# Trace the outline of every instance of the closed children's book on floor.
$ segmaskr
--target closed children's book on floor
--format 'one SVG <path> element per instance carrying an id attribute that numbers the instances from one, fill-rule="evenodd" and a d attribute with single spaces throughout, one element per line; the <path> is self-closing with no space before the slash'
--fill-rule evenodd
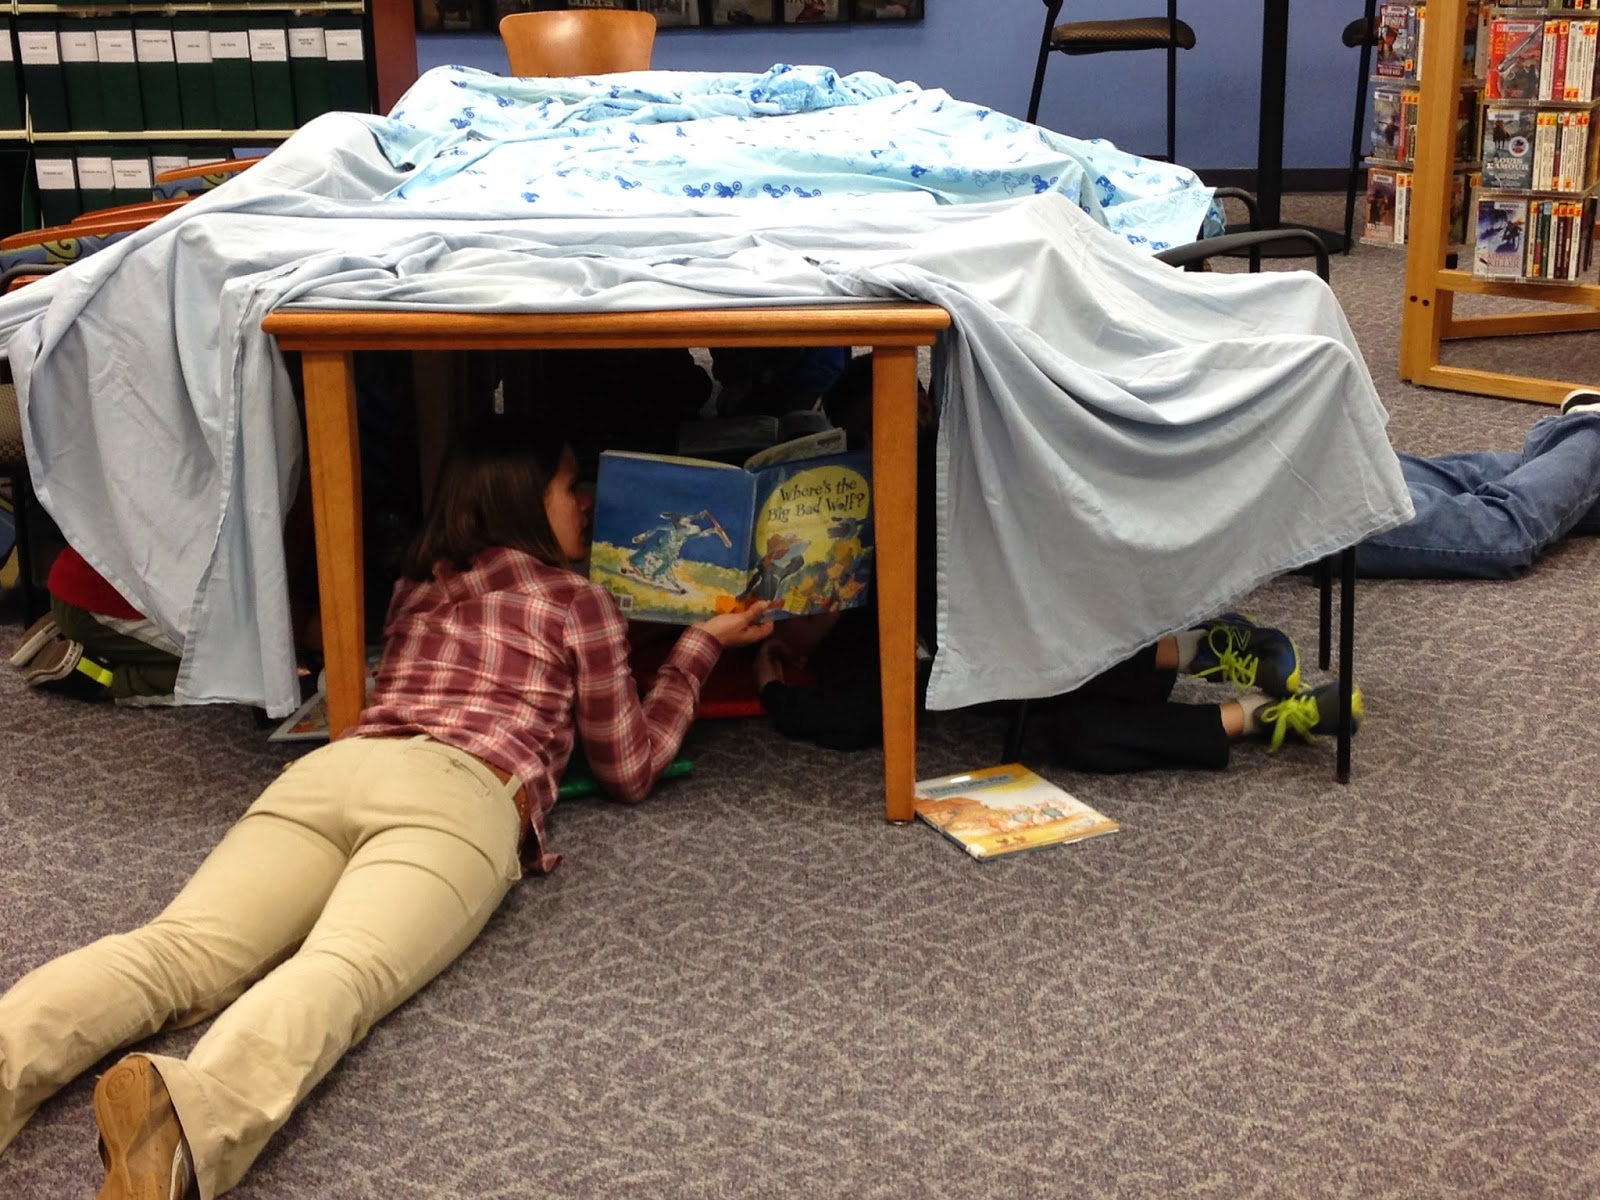
<path id="1" fill-rule="evenodd" d="M 1021 764 L 1014 763 L 919 781 L 914 785 L 916 815 L 980 860 L 1018 851 L 1079 841 L 1118 830 L 1119 824 Z"/>
<path id="2" fill-rule="evenodd" d="M 739 465 L 675 456 L 608 451 L 600 456 L 589 577 L 612 592 L 624 614 L 632 619 L 685 624 L 767 600 L 778 617 L 839 611 L 865 604 L 873 559 L 872 504 L 868 453 L 844 451 L 844 432 L 830 429 L 766 449 Z"/>

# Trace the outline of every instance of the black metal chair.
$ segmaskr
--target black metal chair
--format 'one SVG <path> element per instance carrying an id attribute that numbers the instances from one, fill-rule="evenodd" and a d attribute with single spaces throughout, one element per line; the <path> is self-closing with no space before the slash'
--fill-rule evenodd
<path id="1" fill-rule="evenodd" d="M 1176 76 L 1177 51 L 1195 46 L 1194 30 L 1177 18 L 1177 0 L 1168 0 L 1166 16 L 1057 22 L 1065 0 L 1044 0 L 1046 16 L 1027 114 L 1028 123 L 1036 122 L 1045 74 L 1050 54 L 1055 51 L 1069 56 L 1143 50 L 1165 50 L 1167 62 L 1166 83 L 1166 160 L 1175 162 Z"/>
<path id="2" fill-rule="evenodd" d="M 1347 177 L 1347 191 L 1344 221 L 1345 247 L 1344 253 L 1348 254 L 1353 240 L 1356 199 L 1366 147 L 1366 107 L 1369 90 L 1372 52 L 1377 40 L 1376 0 L 1366 0 L 1363 16 L 1350 22 L 1343 30 L 1341 40 L 1346 47 L 1360 49 L 1360 62 L 1353 129 Z"/>

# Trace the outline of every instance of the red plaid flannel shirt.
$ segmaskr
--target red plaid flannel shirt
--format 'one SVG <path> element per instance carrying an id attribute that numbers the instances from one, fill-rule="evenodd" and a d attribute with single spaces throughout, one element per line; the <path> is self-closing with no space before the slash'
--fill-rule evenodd
<path id="1" fill-rule="evenodd" d="M 627 627 L 608 592 L 572 571 L 549 566 L 522 552 L 503 548 L 483 551 L 465 573 L 441 561 L 428 581 L 401 580 L 396 587 L 385 626 L 385 646 L 372 697 L 358 722 L 340 736 L 424 734 L 518 776 L 526 785 L 536 846 L 530 860 L 546 872 L 561 860 L 546 848 L 545 817 L 556 802 L 558 784 L 578 735 L 596 777 L 614 797 L 631 802 L 642 799 L 675 755 L 693 719 L 701 686 L 720 656 L 720 643 L 701 629 L 686 629 L 642 700 L 630 670 Z"/>

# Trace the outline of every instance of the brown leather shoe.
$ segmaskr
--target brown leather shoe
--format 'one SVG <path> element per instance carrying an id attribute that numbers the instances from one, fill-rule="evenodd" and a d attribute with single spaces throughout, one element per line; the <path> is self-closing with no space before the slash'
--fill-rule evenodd
<path id="1" fill-rule="evenodd" d="M 185 1200 L 190 1196 L 193 1172 L 181 1125 L 160 1075 L 146 1057 L 134 1055 L 123 1058 L 100 1078 L 93 1093 L 93 1108 L 101 1139 L 101 1154 L 108 1171 L 97 1200 Z"/>

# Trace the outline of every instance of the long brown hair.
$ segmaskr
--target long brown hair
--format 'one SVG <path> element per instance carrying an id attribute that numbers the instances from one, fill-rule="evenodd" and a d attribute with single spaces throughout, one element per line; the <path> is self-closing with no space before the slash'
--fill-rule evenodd
<path id="1" fill-rule="evenodd" d="M 401 569 L 412 580 L 430 579 L 435 563 L 445 559 L 458 570 L 466 570 L 479 553 L 494 546 L 520 550 L 550 565 L 566 566 L 570 563 L 549 523 L 544 503 L 546 491 L 559 468 L 566 443 L 563 431 L 553 423 L 514 413 L 488 414 L 472 419 L 445 460 L 430 509 L 419 532 L 406 553 Z"/>

